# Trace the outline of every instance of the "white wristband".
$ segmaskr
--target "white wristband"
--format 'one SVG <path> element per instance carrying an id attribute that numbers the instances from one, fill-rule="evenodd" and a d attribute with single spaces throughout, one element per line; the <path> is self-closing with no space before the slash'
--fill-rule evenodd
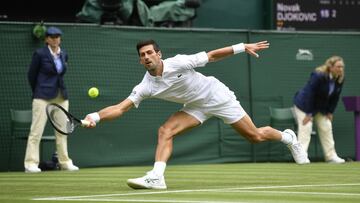
<path id="1" fill-rule="evenodd" d="M 92 113 L 87 115 L 91 118 L 91 119 L 97 123 L 100 121 L 100 117 L 98 113 L 96 112 Z"/>
<path id="2" fill-rule="evenodd" d="M 245 47 L 244 43 L 241 43 L 233 45 L 232 46 L 234 54 L 237 54 L 245 51 Z"/>

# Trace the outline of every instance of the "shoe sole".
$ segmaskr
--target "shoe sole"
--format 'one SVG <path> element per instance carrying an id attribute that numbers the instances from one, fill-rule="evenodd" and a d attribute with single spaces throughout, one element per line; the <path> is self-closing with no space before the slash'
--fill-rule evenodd
<path id="1" fill-rule="evenodd" d="M 26 170 L 25 173 L 40 173 L 42 171 L 30 171 Z"/>
<path id="2" fill-rule="evenodd" d="M 310 161 L 304 161 L 306 162 L 302 162 L 296 163 L 299 165 L 311 164 L 310 163 Z"/>
<path id="3" fill-rule="evenodd" d="M 326 163 L 333 164 L 344 164 L 346 162 L 337 162 L 329 161 Z"/>
<path id="4" fill-rule="evenodd" d="M 130 181 L 127 181 L 127 185 L 132 188 L 135 189 L 148 189 L 148 188 L 143 186 Z"/>
<path id="5" fill-rule="evenodd" d="M 167 189 L 166 185 L 165 187 L 146 187 L 142 185 L 132 182 L 128 180 L 127 183 L 127 184 L 130 188 L 137 189 Z"/>

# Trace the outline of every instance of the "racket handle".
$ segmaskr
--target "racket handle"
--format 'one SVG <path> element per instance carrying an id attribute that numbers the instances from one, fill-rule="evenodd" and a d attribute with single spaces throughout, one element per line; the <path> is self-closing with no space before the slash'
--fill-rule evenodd
<path id="1" fill-rule="evenodd" d="M 88 127 L 90 125 L 90 121 L 85 120 L 81 120 L 81 126 L 84 127 Z"/>

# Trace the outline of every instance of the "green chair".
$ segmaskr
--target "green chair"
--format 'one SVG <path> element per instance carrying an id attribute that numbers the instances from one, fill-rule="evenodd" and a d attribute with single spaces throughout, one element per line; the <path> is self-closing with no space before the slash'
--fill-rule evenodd
<path id="1" fill-rule="evenodd" d="M 282 131 L 283 130 L 288 129 L 288 128 L 293 130 L 296 131 L 297 127 L 296 119 L 295 118 L 293 112 L 293 107 L 285 108 L 269 107 L 270 113 L 270 126 Z"/>
<path id="2" fill-rule="evenodd" d="M 10 133 L 11 137 L 10 141 L 9 150 L 8 164 L 9 170 L 11 165 L 13 148 L 13 144 L 15 140 L 27 140 L 31 125 L 32 119 L 32 110 L 20 110 L 10 109 L 10 116 L 11 120 L 10 127 Z M 40 148 L 40 160 L 41 158 L 42 150 L 44 142 L 54 142 L 55 138 L 55 136 L 54 135 L 50 136 L 45 136 L 43 135 L 41 139 Z"/>
<path id="3" fill-rule="evenodd" d="M 296 121 L 293 107 L 280 108 L 276 107 L 270 107 L 272 106 L 269 107 L 270 113 L 270 126 L 282 131 L 286 129 L 291 129 L 297 132 L 297 121 Z M 312 138 L 314 141 L 315 158 L 316 156 L 317 158 L 317 142 L 316 131 L 313 130 L 311 134 Z"/>

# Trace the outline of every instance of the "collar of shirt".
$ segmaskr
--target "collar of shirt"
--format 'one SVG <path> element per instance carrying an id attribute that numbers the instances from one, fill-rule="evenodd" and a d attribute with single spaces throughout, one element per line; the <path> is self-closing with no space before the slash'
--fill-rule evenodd
<path id="1" fill-rule="evenodd" d="M 53 52 L 50 46 L 48 44 L 48 48 L 51 54 L 54 58 L 58 58 L 59 57 L 61 52 L 61 48 L 59 46 L 58 49 L 56 52 Z"/>
<path id="2" fill-rule="evenodd" d="M 164 83 L 165 81 L 164 74 L 164 72 L 162 76 L 152 76 L 147 70 L 146 75 L 149 81 L 151 81 L 155 83 Z"/>
<path id="3" fill-rule="evenodd" d="M 165 64 L 163 60 L 162 61 L 163 67 L 163 71 L 161 76 L 155 76 L 151 75 L 147 70 L 146 73 L 147 77 L 152 81 L 159 81 L 164 79 L 164 77 L 166 77 L 168 71 L 167 70 L 166 64 Z"/>

